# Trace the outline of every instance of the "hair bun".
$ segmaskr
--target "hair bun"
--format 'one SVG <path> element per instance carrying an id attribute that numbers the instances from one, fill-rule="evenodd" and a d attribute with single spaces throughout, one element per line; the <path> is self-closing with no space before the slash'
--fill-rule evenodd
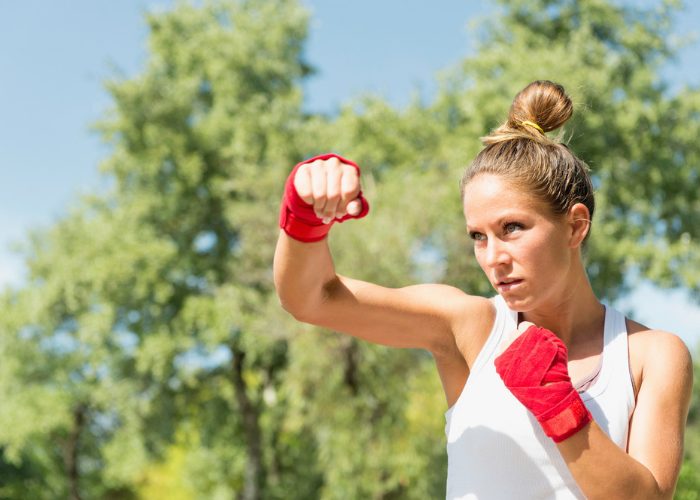
<path id="1" fill-rule="evenodd" d="M 539 80 L 531 83 L 516 95 L 510 109 L 507 126 L 514 129 L 522 129 L 529 125 L 522 122 L 535 122 L 545 133 L 554 130 L 562 126 L 571 116 L 573 112 L 573 103 L 561 85 L 547 80 Z"/>

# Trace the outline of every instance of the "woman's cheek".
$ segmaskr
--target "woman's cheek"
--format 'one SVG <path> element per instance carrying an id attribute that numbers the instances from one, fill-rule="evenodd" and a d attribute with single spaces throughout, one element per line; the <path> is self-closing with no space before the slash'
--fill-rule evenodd
<path id="1" fill-rule="evenodd" d="M 482 249 L 480 249 L 477 242 L 474 242 L 474 256 L 477 261 L 478 264 L 484 273 L 486 274 L 486 270 L 485 269 L 483 260 L 484 256 Z"/>

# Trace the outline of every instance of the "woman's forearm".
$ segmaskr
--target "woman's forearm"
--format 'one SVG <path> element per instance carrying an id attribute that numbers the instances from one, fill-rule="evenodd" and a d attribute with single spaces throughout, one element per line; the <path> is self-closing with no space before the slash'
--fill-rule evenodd
<path id="1" fill-rule="evenodd" d="M 298 242 L 281 231 L 275 253 L 274 260 L 274 281 L 280 302 L 284 309 L 300 319 L 306 316 L 323 300 L 324 285 L 334 279 L 336 275 L 332 259 L 326 239 L 312 243 Z"/>
<path id="2" fill-rule="evenodd" d="M 591 423 L 574 435 L 558 444 L 559 450 L 579 486 L 588 499 L 632 498 L 649 499 L 671 499 L 674 491 L 663 491 L 650 470 L 615 444 L 595 422 Z"/>

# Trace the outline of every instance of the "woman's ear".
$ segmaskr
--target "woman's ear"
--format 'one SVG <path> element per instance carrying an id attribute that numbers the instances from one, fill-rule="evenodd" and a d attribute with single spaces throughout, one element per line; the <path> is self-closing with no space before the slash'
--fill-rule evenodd
<path id="1" fill-rule="evenodd" d="M 569 244 L 572 248 L 580 246 L 589 232 L 591 226 L 590 213 L 587 207 L 582 203 L 576 203 L 569 209 L 567 218 L 571 232 Z"/>

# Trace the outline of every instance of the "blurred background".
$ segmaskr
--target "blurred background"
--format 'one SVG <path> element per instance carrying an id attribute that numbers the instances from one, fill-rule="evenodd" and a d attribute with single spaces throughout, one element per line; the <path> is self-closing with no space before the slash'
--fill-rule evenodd
<path id="1" fill-rule="evenodd" d="M 330 239 L 339 272 L 390 286 L 438 280 L 484 296 L 492 293 L 475 263 L 463 226 L 458 190 L 459 176 L 480 148 L 479 138 L 504 120 L 513 95 L 534 78 L 560 81 L 575 100 L 576 113 L 564 130 L 566 141 L 591 166 L 599 198 L 586 264 L 599 296 L 646 324 L 678 333 L 695 355 L 700 338 L 700 194 L 700 51 L 695 31 L 700 22 L 700 4 L 671 1 L 553 0 L 478 2 L 239 0 L 194 2 L 106 1 L 45 2 L 33 1 L 0 4 L 0 290 L 0 498 L 444 498 L 444 396 L 430 355 L 421 351 L 388 349 L 294 322 L 278 306 L 271 275 L 278 205 L 286 173 L 300 159 L 332 149 L 361 163 L 373 216 L 335 229 Z M 676 498 L 700 498 L 700 404 L 695 396 L 689 420 L 685 460 Z"/>

